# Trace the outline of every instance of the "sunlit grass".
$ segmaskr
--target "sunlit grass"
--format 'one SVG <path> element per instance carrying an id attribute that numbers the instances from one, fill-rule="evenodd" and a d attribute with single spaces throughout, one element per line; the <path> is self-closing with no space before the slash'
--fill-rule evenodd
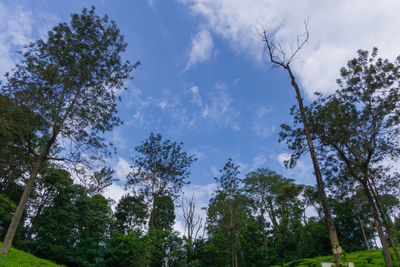
<path id="1" fill-rule="evenodd" d="M 3 267 L 34 267 L 39 266 L 56 267 L 60 267 L 63 265 L 58 265 L 50 261 L 38 258 L 26 252 L 12 248 L 8 254 L 6 255 L 0 255 L 0 266 Z M 2 245 L 1 241 L 0 243 L 0 247 Z"/>
<path id="2" fill-rule="evenodd" d="M 375 250 L 368 250 L 349 253 L 346 254 L 346 261 L 353 261 L 356 267 L 372 267 L 385 266 L 382 249 Z M 317 267 L 321 266 L 320 261 L 329 261 L 333 262 L 334 260 L 333 256 L 322 256 L 324 257 L 319 257 L 304 259 L 296 260 L 283 265 L 286 267 Z M 393 250 L 391 250 L 392 258 L 395 259 L 393 254 Z"/>

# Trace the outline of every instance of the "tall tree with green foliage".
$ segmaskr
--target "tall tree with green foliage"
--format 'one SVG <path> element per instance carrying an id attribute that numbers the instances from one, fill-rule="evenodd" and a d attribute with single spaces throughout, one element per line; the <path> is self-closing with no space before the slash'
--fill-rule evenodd
<path id="1" fill-rule="evenodd" d="M 111 210 L 108 201 L 101 195 L 89 196 L 85 188 L 79 185 L 71 185 L 62 187 L 55 198 L 52 206 L 46 208 L 37 220 L 38 229 L 32 245 L 32 249 L 36 255 L 50 259 L 62 264 L 74 266 L 105 266 L 104 257 L 106 253 L 106 249 L 105 245 L 110 233 L 111 219 Z"/>
<path id="2" fill-rule="evenodd" d="M 226 254 L 230 256 L 231 267 L 238 267 L 238 236 L 240 228 L 244 226 L 250 217 L 250 201 L 242 192 L 240 185 L 241 180 L 239 177 L 239 167 L 230 158 L 221 171 L 221 177 L 214 177 L 218 184 L 218 188 L 210 201 L 207 212 L 207 232 L 215 238 L 219 237 L 220 242 L 225 240 L 229 242 L 221 242 L 222 245 L 221 249 L 228 249 Z M 228 247 L 225 246 L 229 243 Z"/>
<path id="3" fill-rule="evenodd" d="M 30 170 L 31 166 L 34 162 L 34 152 L 40 144 L 40 138 L 38 134 L 46 128 L 46 124 L 41 115 L 33 112 L 27 107 L 20 105 L 13 99 L 6 95 L 0 94 L 0 191 L 4 193 L 6 191 L 16 183 L 24 181 L 24 174 Z"/>
<path id="4" fill-rule="evenodd" d="M 149 221 L 148 234 L 151 235 L 155 225 L 156 215 L 156 209 L 157 199 L 168 197 L 172 200 L 176 198 L 181 190 L 183 185 L 188 183 L 186 179 L 190 176 L 189 166 L 198 159 L 193 155 L 191 155 L 184 151 L 182 147 L 183 143 L 178 144 L 169 140 L 163 140 L 161 135 L 151 133 L 148 139 L 144 140 L 141 145 L 135 148 L 139 155 L 133 158 L 133 164 L 131 167 L 132 171 L 128 175 L 127 186 L 138 186 L 142 189 L 142 193 L 147 197 L 150 208 L 150 216 Z M 151 257 L 150 242 L 146 251 L 146 266 L 150 266 Z"/>
<path id="5" fill-rule="evenodd" d="M 38 178 L 34 188 L 34 192 L 32 193 L 27 205 L 28 214 L 30 221 L 30 226 L 25 238 L 30 239 L 36 232 L 38 227 L 37 222 L 38 217 L 42 214 L 45 208 L 52 206 L 54 198 L 58 195 L 60 191 L 63 187 L 70 186 L 74 183 L 70 175 L 70 173 L 65 170 L 56 168 L 52 168 L 49 166 L 42 169 L 40 175 Z"/>
<path id="6" fill-rule="evenodd" d="M 102 18 L 96 15 L 93 7 L 91 10 L 83 9 L 82 14 L 72 14 L 70 24 L 62 23 L 50 30 L 46 40 L 39 40 L 26 46 L 22 53 L 22 60 L 11 73 L 6 76 L 6 81 L 1 88 L 1 94 L 11 99 L 19 106 L 25 107 L 41 117 L 48 126 L 40 132 L 41 144 L 39 148 L 35 150 L 35 162 L 32 168 L 22 196 L 1 248 L 0 253 L 8 253 L 12 240 L 37 176 L 44 162 L 55 159 L 56 153 L 63 149 L 58 160 L 63 160 L 67 163 L 77 163 L 81 166 L 87 164 L 94 160 L 100 160 L 110 154 L 109 147 L 101 135 L 121 123 L 116 114 L 116 105 L 119 97 L 117 93 L 123 87 L 131 72 L 136 66 L 122 60 L 121 55 L 127 45 L 115 23 L 106 16 Z M 68 144 L 63 147 L 60 140 Z"/>
<path id="7" fill-rule="evenodd" d="M 378 212 L 379 199 L 375 197 L 371 186 L 380 178 L 383 171 L 388 171 L 384 160 L 391 159 L 398 159 L 400 155 L 400 142 L 398 138 L 400 131 L 400 109 L 399 105 L 400 97 L 399 83 L 400 79 L 400 56 L 394 63 L 377 57 L 377 51 L 375 47 L 370 55 L 369 51 L 358 50 L 358 57 L 349 61 L 346 67 L 341 68 L 341 76 L 338 80 L 339 89 L 332 95 L 325 97 L 321 95 L 313 104 L 306 108 L 306 112 L 309 122 L 310 132 L 324 163 L 326 170 L 336 176 L 352 177 L 361 185 L 368 200 L 373 218 L 383 247 L 386 265 L 392 267 L 392 261 Z M 296 160 L 305 150 L 306 143 L 302 140 L 303 131 L 297 127 L 300 121 L 300 110 L 293 110 L 296 127 L 283 126 L 282 136 L 294 151 L 292 159 Z M 393 240 L 392 245 L 395 249 L 396 245 Z M 391 236 L 390 229 L 386 233 Z"/>
<path id="8" fill-rule="evenodd" d="M 119 201 L 115 209 L 114 217 L 115 219 L 115 230 L 125 234 L 128 234 L 136 229 L 141 229 L 144 225 L 148 217 L 147 206 L 144 200 L 144 196 L 140 195 L 139 196 L 133 195 L 124 195 Z"/>
<path id="9" fill-rule="evenodd" d="M 264 248 L 267 248 L 266 235 L 266 228 L 265 213 L 267 213 L 272 223 L 273 229 L 276 235 L 279 236 L 278 229 L 278 223 L 277 214 L 275 202 L 277 195 L 281 193 L 281 189 L 284 184 L 292 181 L 292 180 L 285 178 L 277 173 L 268 169 L 258 169 L 247 174 L 244 180 L 244 188 L 249 198 L 253 200 L 257 211 L 259 214 L 261 222 L 261 229 L 263 233 L 263 242 Z"/>

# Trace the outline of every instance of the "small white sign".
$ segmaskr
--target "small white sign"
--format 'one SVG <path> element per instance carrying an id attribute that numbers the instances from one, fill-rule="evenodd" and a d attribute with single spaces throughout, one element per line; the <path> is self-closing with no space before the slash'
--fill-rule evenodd
<path id="1" fill-rule="evenodd" d="M 334 267 L 336 266 L 334 262 L 321 262 L 321 267 Z M 348 267 L 355 267 L 354 262 L 348 262 Z"/>

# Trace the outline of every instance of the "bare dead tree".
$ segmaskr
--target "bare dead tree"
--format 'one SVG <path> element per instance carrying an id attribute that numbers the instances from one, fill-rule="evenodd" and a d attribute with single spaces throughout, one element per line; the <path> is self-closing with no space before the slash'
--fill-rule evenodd
<path id="1" fill-rule="evenodd" d="M 304 20 L 305 33 L 297 35 L 296 45 L 291 47 L 289 52 L 286 51 L 279 42 L 275 43 L 272 37 L 269 37 L 265 29 L 262 33 L 263 41 L 265 45 L 267 56 L 274 67 L 281 67 L 288 73 L 291 80 L 291 84 L 295 91 L 301 117 L 303 123 L 304 131 L 307 141 L 309 150 L 313 165 L 316 178 L 319 196 L 325 216 L 325 220 L 328 228 L 329 234 L 335 260 L 336 266 L 340 266 L 339 261 L 340 255 L 342 251 L 339 245 L 339 241 L 332 217 L 331 210 L 326 196 L 325 187 L 316 153 L 308 124 L 306 115 L 304 110 L 303 99 L 301 95 L 300 89 L 291 68 L 293 62 L 294 62 L 303 46 L 308 42 L 309 38 L 308 23 L 308 19 Z"/>
<path id="2" fill-rule="evenodd" d="M 183 215 L 183 219 L 185 223 L 185 230 L 184 235 L 187 235 L 187 238 L 189 243 L 189 247 L 192 248 L 193 243 L 197 238 L 199 232 L 203 226 L 202 223 L 202 216 L 201 218 L 198 214 L 196 218 L 196 203 L 194 195 L 189 199 L 186 199 L 182 193 L 182 199 L 181 203 Z"/>

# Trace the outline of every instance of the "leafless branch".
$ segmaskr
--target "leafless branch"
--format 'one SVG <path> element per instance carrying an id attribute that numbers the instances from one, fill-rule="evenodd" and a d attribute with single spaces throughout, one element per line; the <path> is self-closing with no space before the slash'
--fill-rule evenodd
<path id="1" fill-rule="evenodd" d="M 186 199 L 183 194 L 182 197 L 182 205 L 183 219 L 185 223 L 185 236 L 187 233 L 187 237 L 190 245 L 191 246 L 196 239 L 201 228 L 203 227 L 202 223 L 202 219 L 198 214 L 196 219 L 195 215 L 196 207 L 196 202 L 193 194 L 191 198 L 192 199 Z"/>
<path id="2" fill-rule="evenodd" d="M 295 48 L 291 47 L 290 50 L 290 54 L 288 57 L 287 53 L 280 43 L 275 44 L 272 37 L 269 37 L 266 31 L 264 29 L 262 36 L 267 52 L 269 58 L 271 62 L 279 66 L 283 66 L 286 70 L 296 58 L 299 52 L 305 44 L 309 39 L 309 32 L 308 28 L 309 20 L 307 17 L 304 21 L 304 25 L 305 31 L 303 34 L 297 34 L 296 44 Z"/>

